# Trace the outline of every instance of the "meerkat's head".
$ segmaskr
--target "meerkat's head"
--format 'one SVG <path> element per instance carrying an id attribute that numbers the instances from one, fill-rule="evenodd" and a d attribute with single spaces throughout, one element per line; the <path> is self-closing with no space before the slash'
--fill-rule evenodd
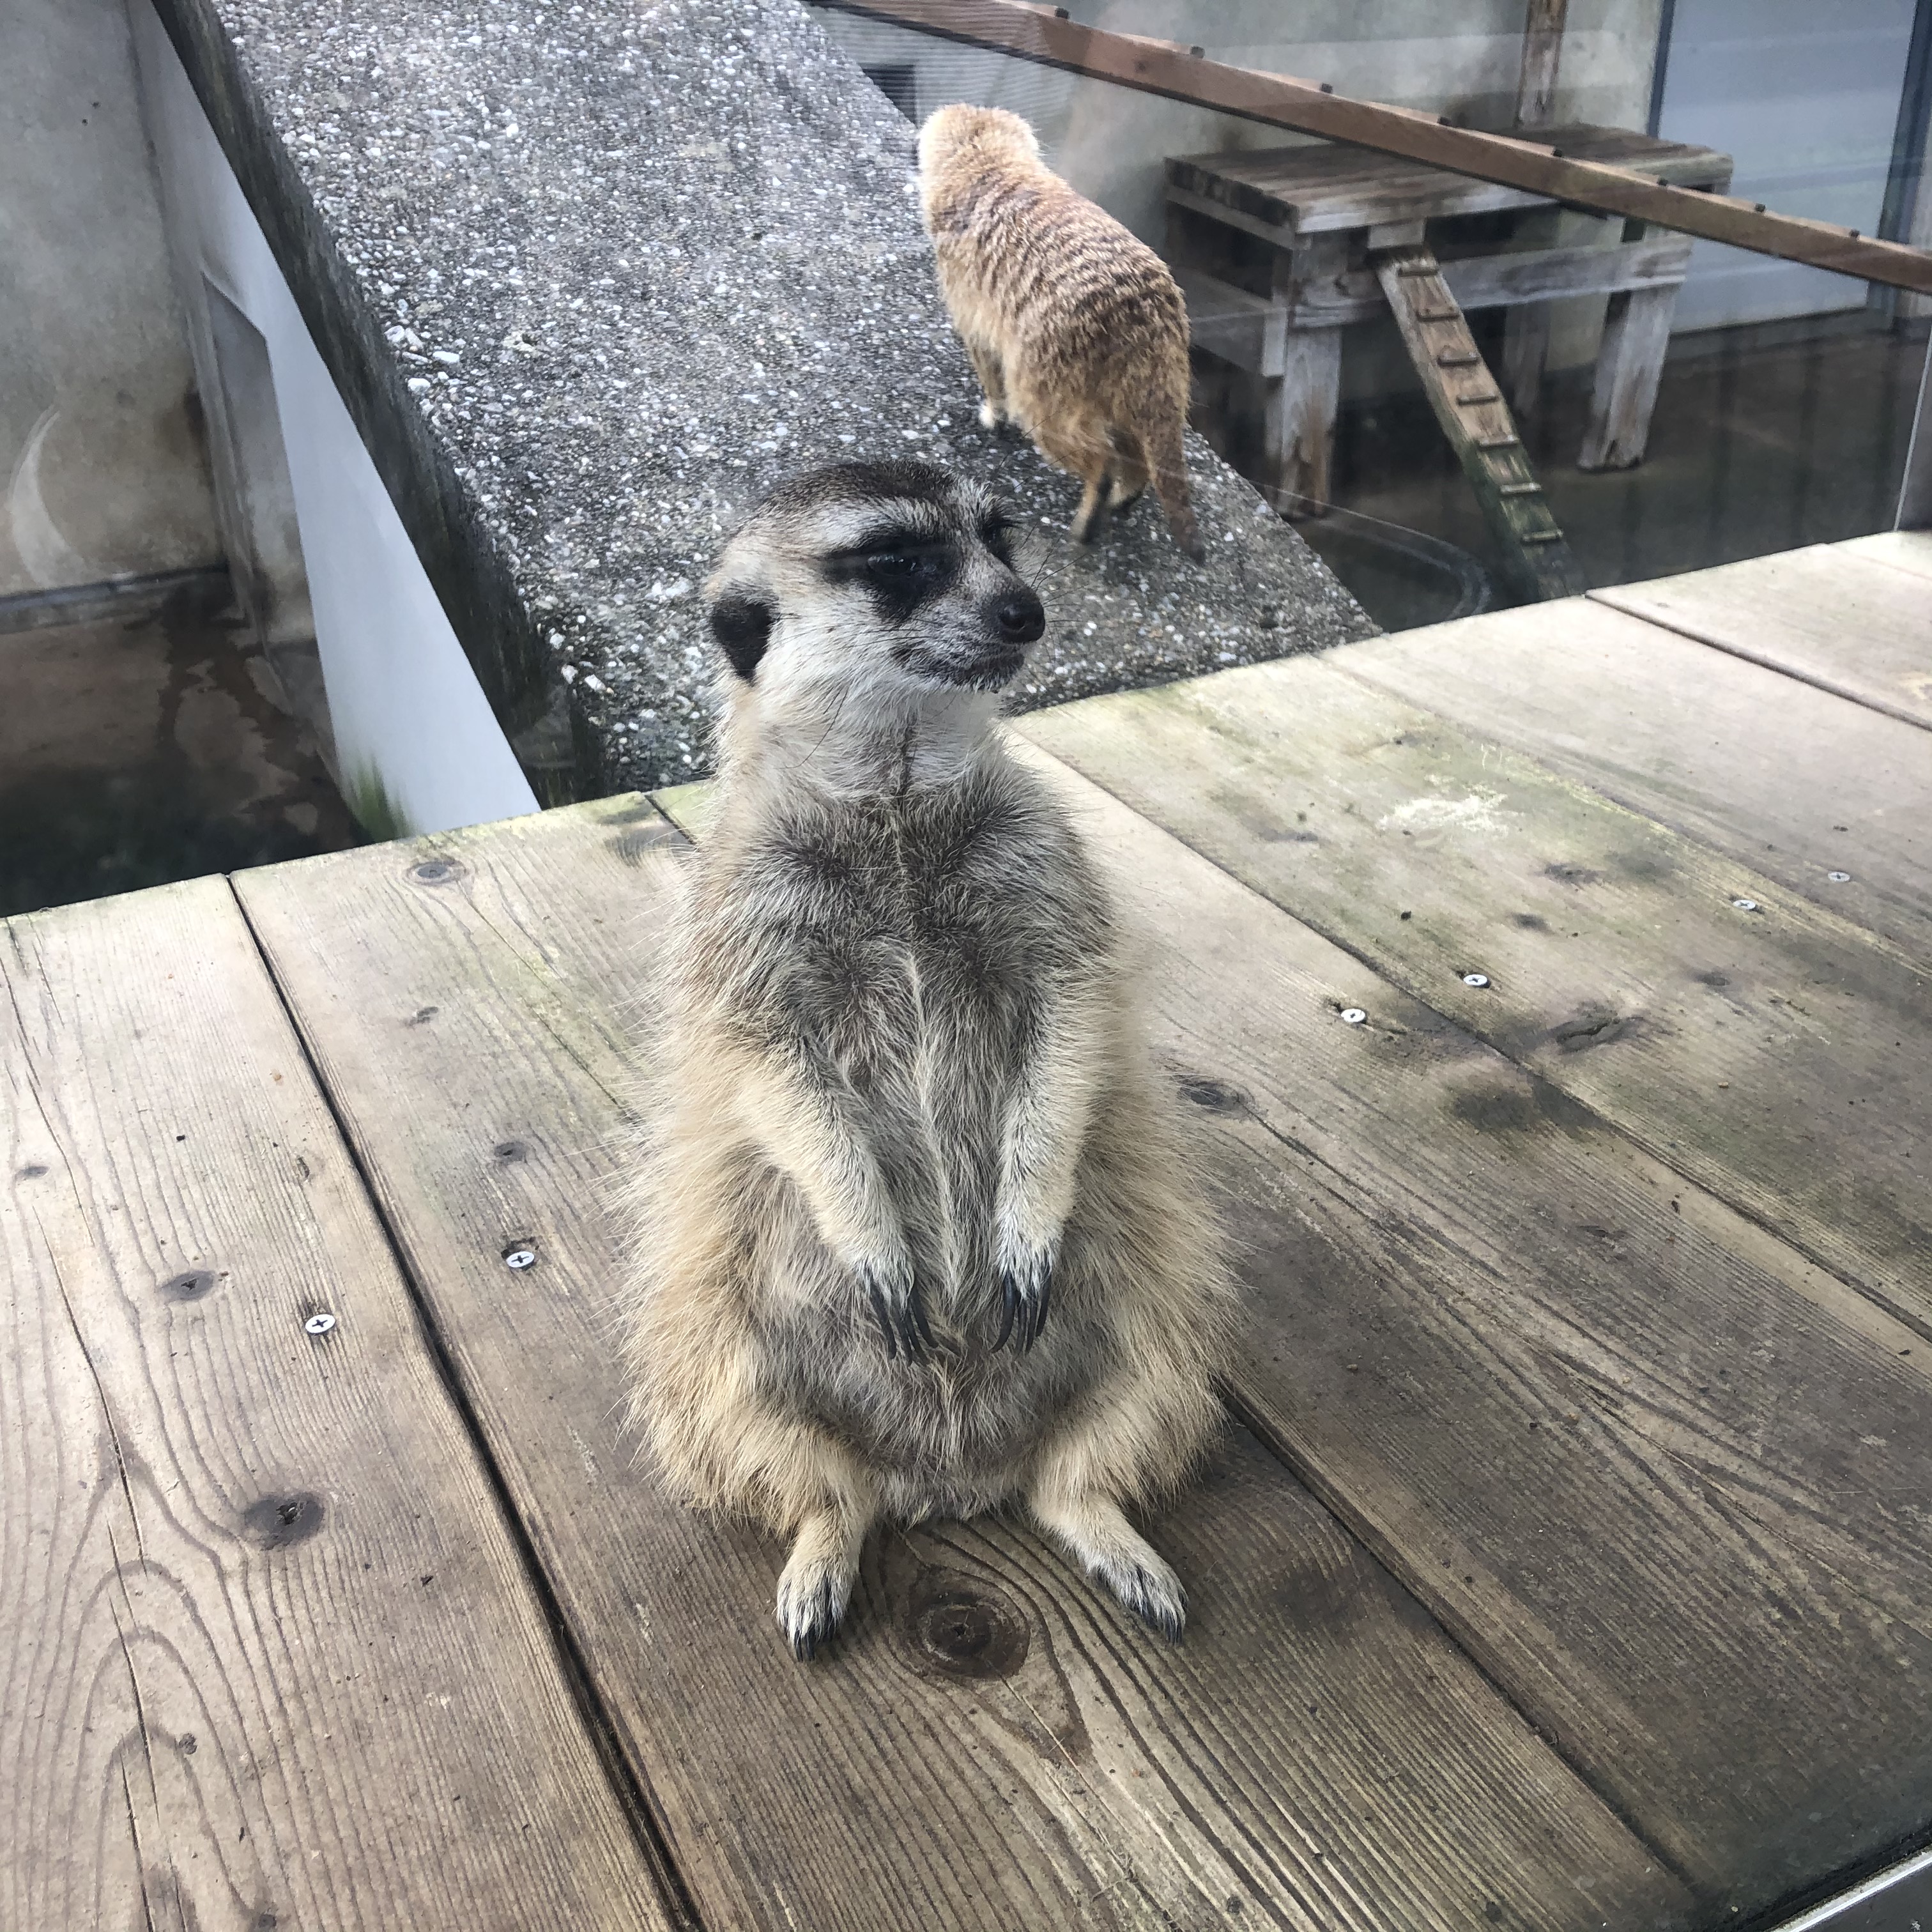
<path id="1" fill-rule="evenodd" d="M 970 153 L 974 159 L 990 161 L 1010 158 L 1036 162 L 1040 158 L 1039 141 L 1029 123 L 1010 111 L 956 103 L 938 109 L 922 123 L 917 140 L 920 174 L 929 180 L 956 159 Z"/>
<path id="2" fill-rule="evenodd" d="M 838 688 L 842 697 L 869 690 L 883 703 L 914 697 L 922 691 L 997 691 L 1012 679 L 1045 628 L 1041 600 L 1012 568 L 1014 525 L 988 493 L 928 462 L 900 461 L 832 465 L 796 476 L 765 497 L 730 539 L 709 586 L 712 628 L 740 693 L 766 700 Z"/>

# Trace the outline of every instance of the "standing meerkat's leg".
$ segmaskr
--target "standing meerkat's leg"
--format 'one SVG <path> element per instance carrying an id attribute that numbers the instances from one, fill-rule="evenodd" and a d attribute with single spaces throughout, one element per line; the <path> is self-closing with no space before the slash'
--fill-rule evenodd
<path id="1" fill-rule="evenodd" d="M 1185 1594 L 1174 1570 L 1130 1525 L 1118 1502 L 1097 1490 L 1066 1486 L 1050 1478 L 1037 1482 L 1028 1498 L 1029 1508 L 1040 1525 L 1094 1581 L 1102 1585 L 1126 1607 L 1172 1642 L 1180 1642 L 1186 1618 Z"/>
<path id="2" fill-rule="evenodd" d="M 1145 491 L 1150 480 L 1150 470 L 1138 436 L 1131 430 L 1117 430 L 1113 434 L 1118 457 L 1114 479 L 1106 508 L 1118 513 L 1131 507 Z"/>
<path id="3" fill-rule="evenodd" d="M 877 1488 L 848 1455 L 831 1444 L 801 1429 L 795 1460 L 817 1463 L 821 1499 L 807 1508 L 797 1523 L 792 1548 L 778 1585 L 776 1606 L 777 1620 L 796 1658 L 807 1660 L 838 1628 L 848 1606 L 865 1540 L 879 1508 Z"/>
<path id="4" fill-rule="evenodd" d="M 1142 1329 L 1132 1320 L 1118 1339 L 1122 1352 L 1117 1366 L 1041 1445 L 1027 1491 L 1027 1503 L 1036 1521 L 1092 1578 L 1162 1635 L 1178 1642 L 1185 1622 L 1186 1600 L 1175 1573 L 1126 1520 L 1121 1502 L 1168 1485 L 1182 1475 L 1211 1429 L 1218 1405 L 1195 1376 L 1181 1370 L 1154 1342 L 1158 1328 Z"/>
<path id="5" fill-rule="evenodd" d="M 981 426 L 989 430 L 996 429 L 1009 414 L 1004 367 L 998 350 L 991 345 L 976 340 L 968 340 L 964 345 L 982 386 L 985 398 L 978 414 Z"/>
<path id="6" fill-rule="evenodd" d="M 995 1240 L 1004 1305 L 997 1349 L 1016 1328 L 1018 1348 L 1030 1350 L 1044 1328 L 1048 1310 L 1052 1271 L 1060 1234 L 1072 1207 L 1080 1159 L 1090 1113 L 1096 1070 L 1102 1053 L 1101 1018 L 1094 998 L 1076 994 L 1052 1000 L 1035 1016 L 1031 1040 L 1002 1129 L 1000 1172 L 995 1206 Z"/>
<path id="7" fill-rule="evenodd" d="M 1083 544 L 1094 541 L 1105 512 L 1110 487 L 1109 475 L 1104 466 L 1087 478 L 1083 497 L 1069 531 L 1073 542 Z"/>
<path id="8" fill-rule="evenodd" d="M 918 1292 L 912 1260 L 873 1152 L 854 1116 L 851 1097 L 834 1069 L 819 1064 L 808 1047 L 794 1041 L 783 1063 L 764 1062 L 750 1068 L 740 1096 L 741 1115 L 777 1168 L 796 1186 L 808 1205 L 821 1240 L 854 1277 L 879 1324 L 889 1357 L 903 1351 L 909 1360 L 918 1360 L 933 1340 Z"/>
<path id="9" fill-rule="evenodd" d="M 1037 446 L 1051 461 L 1084 481 L 1085 490 L 1069 532 L 1073 541 L 1083 544 L 1093 541 L 1105 509 L 1114 452 L 1102 436 L 1087 434 L 1082 427 L 1064 427 L 1052 424 L 1044 407 L 1034 413 L 1033 434 Z"/>

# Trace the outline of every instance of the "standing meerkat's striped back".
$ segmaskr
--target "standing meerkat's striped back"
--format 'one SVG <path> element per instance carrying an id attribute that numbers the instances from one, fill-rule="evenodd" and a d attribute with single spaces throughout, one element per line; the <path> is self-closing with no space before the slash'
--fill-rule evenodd
<path id="1" fill-rule="evenodd" d="M 988 428 L 1008 417 L 1025 430 L 1048 458 L 1082 478 L 1086 488 L 1071 531 L 1077 542 L 1090 542 L 1104 512 L 1129 506 L 1152 482 L 1177 542 L 1196 562 L 1204 555 L 1190 497 L 1183 444 L 1190 382 L 1188 324 L 1183 298 L 1166 265 L 1132 233 L 1045 166 L 1028 124 L 1007 111 L 959 104 L 940 109 L 923 124 L 919 141 L 924 224 L 934 244 L 939 286 L 986 394 L 980 418 Z"/>

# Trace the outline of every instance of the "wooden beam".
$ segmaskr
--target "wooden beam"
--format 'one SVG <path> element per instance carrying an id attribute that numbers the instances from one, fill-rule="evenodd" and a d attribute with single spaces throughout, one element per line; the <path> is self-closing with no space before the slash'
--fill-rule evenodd
<path id="1" fill-rule="evenodd" d="M 1514 117 L 1515 126 L 1523 128 L 1546 126 L 1551 119 L 1567 13 L 1567 0 L 1528 0 L 1524 31 L 1520 76 Z"/>
<path id="2" fill-rule="evenodd" d="M 1713 242 L 1932 296 L 1932 254 L 1823 223 L 1772 212 L 1746 200 L 1671 187 L 1624 168 L 1576 160 L 1525 139 L 1450 126 L 1433 115 L 1334 94 L 1313 81 L 1261 73 L 1196 57 L 1177 44 L 1088 27 L 1022 0 L 814 0 L 814 4 L 1273 125 L 1408 158 L 1459 174 L 1503 184 L 1581 208 L 1654 223 Z"/>

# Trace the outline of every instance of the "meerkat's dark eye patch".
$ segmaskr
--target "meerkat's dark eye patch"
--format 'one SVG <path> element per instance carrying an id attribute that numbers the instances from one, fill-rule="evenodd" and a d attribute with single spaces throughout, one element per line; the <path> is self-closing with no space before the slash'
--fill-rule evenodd
<path id="1" fill-rule="evenodd" d="M 713 604 L 710 615 L 713 635 L 733 670 L 748 682 L 753 682 L 757 667 L 767 649 L 774 614 L 771 604 L 758 598 L 740 592 L 727 592 Z"/>
<path id="2" fill-rule="evenodd" d="M 909 620 L 921 607 L 943 593 L 957 580 L 962 565 L 958 548 L 952 539 L 902 526 L 887 526 L 868 533 L 853 545 L 827 555 L 822 566 L 830 583 L 860 584 L 868 592 L 876 609 L 886 621 L 898 624 Z"/>

